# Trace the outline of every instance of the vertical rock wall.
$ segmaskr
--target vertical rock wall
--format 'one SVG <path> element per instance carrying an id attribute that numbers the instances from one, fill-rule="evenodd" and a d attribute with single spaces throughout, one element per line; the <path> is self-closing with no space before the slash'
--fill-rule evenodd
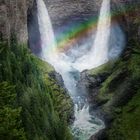
<path id="1" fill-rule="evenodd" d="M 32 6 L 33 0 L 1 0 L 0 5 L 0 14 L 1 12 L 0 21 L 0 35 L 2 39 L 6 39 L 10 40 L 11 35 L 15 34 L 17 38 L 18 42 L 22 43 L 26 43 L 27 41 L 28 36 L 27 27 L 27 9 L 31 8 Z"/>
<path id="2" fill-rule="evenodd" d="M 132 34 L 134 35 L 132 36 L 136 36 L 140 38 L 140 24 L 138 20 L 137 20 L 140 15 L 140 0 L 112 0 L 112 9 L 113 11 L 117 11 L 118 15 L 117 15 L 119 22 L 122 26 L 123 30 L 126 31 L 127 38 L 131 38 Z"/>

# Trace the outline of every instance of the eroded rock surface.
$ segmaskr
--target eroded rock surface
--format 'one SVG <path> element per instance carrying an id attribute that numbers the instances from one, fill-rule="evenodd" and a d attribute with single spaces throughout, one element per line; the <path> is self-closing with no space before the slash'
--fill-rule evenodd
<path id="1" fill-rule="evenodd" d="M 28 36 L 27 27 L 27 10 L 31 8 L 33 3 L 33 0 L 1 0 L 0 5 L 0 11 L 1 15 L 0 20 L 0 34 L 1 38 L 10 40 L 11 36 L 11 35 L 15 35 L 18 41 L 18 42 L 23 43 L 27 43 Z"/>

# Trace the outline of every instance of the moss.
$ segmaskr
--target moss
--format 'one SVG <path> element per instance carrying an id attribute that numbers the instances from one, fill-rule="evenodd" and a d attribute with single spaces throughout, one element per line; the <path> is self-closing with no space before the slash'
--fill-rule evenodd
<path id="1" fill-rule="evenodd" d="M 108 135 L 109 135 L 109 140 L 139 140 L 140 138 L 140 90 L 138 90 L 136 94 L 128 104 L 122 108 L 120 108 L 121 112 L 119 115 L 116 115 L 116 118 L 112 125 Z"/>
<path id="2" fill-rule="evenodd" d="M 44 62 L 35 56 L 28 50 L 26 45 L 18 45 L 15 40 L 12 40 L 9 48 L 6 42 L 0 42 L 0 82 L 7 82 L 14 86 L 16 95 L 15 103 L 17 107 L 21 107 L 22 109 L 19 115 L 19 119 L 22 123 L 21 125 L 24 130 L 27 139 L 30 140 L 34 139 L 39 140 L 56 140 L 54 139 L 68 140 L 72 139 L 71 135 L 67 126 L 67 119 L 70 115 L 70 113 L 66 111 L 66 116 L 60 116 L 64 109 L 71 109 L 70 102 L 70 97 L 65 94 L 62 90 L 57 84 L 55 80 L 49 77 L 49 73 L 55 70 L 51 66 Z M 11 117 L 11 123 L 15 119 Z M 70 104 L 66 105 L 66 100 Z M 8 133 L 12 133 L 12 130 L 9 132 Z M 4 139 L 1 137 L 0 135 L 0 139 Z M 62 107 L 65 105 L 65 108 Z"/>
<path id="3" fill-rule="evenodd" d="M 33 55 L 32 55 L 35 59 L 35 61 L 36 65 L 40 65 L 39 66 L 40 71 L 45 72 L 43 73 L 48 72 L 49 73 L 54 71 L 54 69 L 50 64 L 45 62 L 46 61 L 43 61 L 35 56 Z"/>
<path id="4" fill-rule="evenodd" d="M 124 85 L 124 81 L 127 81 L 132 83 L 133 79 L 136 83 L 137 80 L 139 80 L 140 74 L 140 67 L 139 69 L 140 61 L 140 57 L 139 53 L 140 49 L 136 46 L 140 46 L 138 44 L 133 41 L 133 45 L 135 46 L 132 50 L 132 52 L 130 58 L 127 60 L 125 60 L 122 58 L 114 63 L 113 66 L 107 65 L 109 64 L 103 64 L 107 66 L 104 66 L 105 69 L 101 69 L 101 73 L 108 71 L 111 73 L 108 77 L 102 84 L 101 88 L 100 89 L 99 95 L 102 99 L 105 95 L 106 98 L 111 97 L 113 97 L 109 95 L 111 94 L 113 95 L 117 89 L 118 87 L 119 89 L 120 85 Z M 107 67 L 109 68 L 106 68 Z"/>
<path id="5" fill-rule="evenodd" d="M 125 95 L 125 98 L 123 98 L 127 101 L 122 101 L 127 103 L 121 105 L 119 102 L 120 107 L 117 109 L 116 107 L 115 109 L 115 119 L 112 124 L 110 130 L 109 128 L 108 136 L 109 140 L 139 140 L 140 138 L 140 88 L 139 90 L 140 84 L 140 54 L 139 56 L 140 49 L 138 43 L 133 40 L 134 47 L 132 50 L 130 58 L 127 61 L 127 66 L 126 64 L 127 69 L 129 72 L 129 77 L 127 77 L 127 79 L 129 78 L 129 83 L 131 84 L 126 84 L 126 87 L 122 82 L 122 88 L 125 90 L 121 93 Z M 118 89 L 116 89 L 114 93 L 117 93 L 118 95 Z M 119 108 L 120 112 L 116 112 Z M 128 97 L 130 96 L 131 98 Z M 118 84 L 120 84 L 119 82 Z"/>
<path id="6" fill-rule="evenodd" d="M 106 131 L 107 139 L 112 140 L 139 140 L 140 138 L 140 85 L 140 43 L 137 39 L 136 37 L 129 40 L 128 44 L 131 45 L 131 48 L 128 48 L 123 56 L 113 64 L 109 63 L 103 65 L 95 69 L 88 71 L 92 75 L 96 75 L 104 73 L 109 73 L 109 75 L 105 81 L 101 84 L 98 95 L 96 96 L 96 100 L 99 102 L 104 102 L 101 106 L 102 111 L 108 115 L 114 120 Z"/>
<path id="7" fill-rule="evenodd" d="M 117 60 L 113 60 L 108 62 L 107 63 L 100 66 L 96 68 L 92 69 L 88 71 L 88 74 L 93 75 L 97 75 L 103 73 L 110 73 L 113 67 L 114 67 L 114 62 Z"/>

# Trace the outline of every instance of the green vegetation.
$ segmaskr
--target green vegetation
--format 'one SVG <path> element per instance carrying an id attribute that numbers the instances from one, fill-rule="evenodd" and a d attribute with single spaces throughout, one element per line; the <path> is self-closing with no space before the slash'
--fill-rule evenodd
<path id="1" fill-rule="evenodd" d="M 120 112 L 120 113 L 116 115 L 116 118 L 112 125 L 111 129 L 109 131 L 109 140 L 139 140 L 140 138 L 140 90 L 138 90 L 136 94 L 130 101 L 127 105 L 121 108 L 119 108 Z"/>
<path id="2" fill-rule="evenodd" d="M 69 96 L 56 84 L 56 81 L 49 76 L 49 72 L 53 72 L 53 68 L 48 64 L 42 61 L 30 53 L 26 46 L 27 45 L 17 45 L 15 39 L 12 39 L 9 47 L 6 42 L 2 41 L 0 43 L 0 106 L 1 104 L 0 111 L 0 139 L 3 140 L 64 140 L 68 140 L 72 139 L 71 135 L 67 126 L 67 121 L 71 114 L 72 109 L 72 103 Z"/>
<path id="3" fill-rule="evenodd" d="M 90 75 L 96 75 L 104 73 L 110 73 L 113 68 L 114 64 L 116 60 L 112 60 L 108 62 L 107 63 L 100 66 L 96 68 L 89 70 L 88 73 Z"/>
<path id="4" fill-rule="evenodd" d="M 110 128 L 108 128 L 106 132 L 107 138 L 107 139 L 112 140 L 139 140 L 140 138 L 140 89 L 139 91 L 140 83 L 140 42 L 135 38 L 130 40 L 128 44 L 131 46 L 126 52 L 123 56 L 123 57 L 116 61 L 114 65 L 110 66 L 110 63 L 102 66 L 94 70 L 89 71 L 90 74 L 98 74 L 106 72 L 110 73 L 110 74 L 107 78 L 102 84 L 100 88 L 99 93 L 96 98 L 99 102 L 106 101 L 102 108 L 103 111 L 108 114 L 112 117 L 114 121 L 111 124 Z"/>
<path id="5" fill-rule="evenodd" d="M 112 125 L 108 135 L 109 135 L 110 140 L 139 140 L 140 138 L 140 88 L 139 90 L 140 84 L 140 47 L 139 49 L 140 44 L 138 44 L 138 42 L 133 41 L 135 47 L 132 50 L 132 51 L 130 59 L 128 59 L 126 64 L 125 66 L 129 72 L 129 76 L 125 77 L 125 86 L 123 81 L 123 83 L 120 84 L 123 85 L 124 87 L 120 86 L 125 89 L 118 90 L 118 87 L 114 93 L 116 94 L 119 91 L 123 91 L 122 93 L 127 97 L 126 99 L 125 97 L 126 102 L 122 101 L 125 103 L 124 105 L 119 102 L 119 106 L 116 108 L 115 109 L 115 118 L 116 118 Z M 129 99 L 127 103 L 127 99 L 128 98 Z M 120 94 L 121 93 L 117 94 L 120 95 Z M 119 111 L 119 112 L 117 111 L 118 109 Z"/>
<path id="6" fill-rule="evenodd" d="M 15 91 L 15 87 L 10 85 L 8 82 L 3 82 L 1 83 L 0 84 L 0 138 L 3 140 L 11 140 L 16 139 L 21 140 L 25 140 L 25 134 L 23 128 L 21 126 L 21 122 L 20 118 L 21 108 L 14 105 L 15 103 L 16 95 Z"/>

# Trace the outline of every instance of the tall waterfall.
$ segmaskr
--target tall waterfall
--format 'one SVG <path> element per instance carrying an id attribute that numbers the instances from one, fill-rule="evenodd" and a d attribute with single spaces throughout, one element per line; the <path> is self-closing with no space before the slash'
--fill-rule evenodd
<path id="1" fill-rule="evenodd" d="M 38 15 L 38 19 L 39 27 L 41 38 L 41 43 L 42 51 L 41 56 L 43 59 L 48 61 L 49 58 L 50 60 L 50 54 L 51 56 L 53 52 L 54 53 L 56 48 L 56 44 L 53 30 L 50 18 L 45 4 L 43 0 L 37 0 L 37 5 Z"/>
<path id="2" fill-rule="evenodd" d="M 104 128 L 104 124 L 103 121 L 94 116 L 90 114 L 89 109 L 89 104 L 87 98 L 87 94 L 85 89 L 77 87 L 77 84 L 80 78 L 80 72 L 86 69 L 90 69 L 98 66 L 108 61 L 110 56 L 110 51 L 113 55 L 113 57 L 119 55 L 122 49 L 120 49 L 122 44 L 116 45 L 114 45 L 114 43 L 110 43 L 109 39 L 112 35 L 114 37 L 113 41 L 117 44 L 115 40 L 117 37 L 114 35 L 116 30 L 121 34 L 122 34 L 119 28 L 115 28 L 115 30 L 111 31 L 111 27 L 110 6 L 110 0 L 103 0 L 101 7 L 98 23 L 96 36 L 93 45 L 92 45 L 90 50 L 86 55 L 82 54 L 83 56 L 79 57 L 73 61 L 74 54 L 68 55 L 67 53 L 63 52 L 58 52 L 55 50 L 57 46 L 56 47 L 55 39 L 52 26 L 51 23 L 48 12 L 43 0 L 37 0 L 38 16 L 40 35 L 41 33 L 42 53 L 42 59 L 44 59 L 48 62 L 52 64 L 57 72 L 61 74 L 64 81 L 65 86 L 68 90 L 71 97 L 72 98 L 75 105 L 75 120 L 72 126 L 71 127 L 72 132 L 75 138 L 79 140 L 88 140 L 92 135 L 96 133 L 100 130 Z M 109 50 L 110 44 L 113 44 L 112 47 L 117 46 L 114 48 Z M 120 42 L 124 41 L 119 38 Z M 76 53 L 81 53 L 77 51 L 76 51 Z"/>
<path id="3" fill-rule="evenodd" d="M 75 62 L 74 67 L 80 71 L 82 71 L 86 69 L 90 69 L 98 66 L 103 64 L 108 61 L 109 46 L 110 28 L 111 23 L 110 8 L 110 0 L 103 0 L 100 12 L 99 20 L 98 23 L 96 36 L 92 47 L 89 53 L 88 53 L 80 58 Z"/>

